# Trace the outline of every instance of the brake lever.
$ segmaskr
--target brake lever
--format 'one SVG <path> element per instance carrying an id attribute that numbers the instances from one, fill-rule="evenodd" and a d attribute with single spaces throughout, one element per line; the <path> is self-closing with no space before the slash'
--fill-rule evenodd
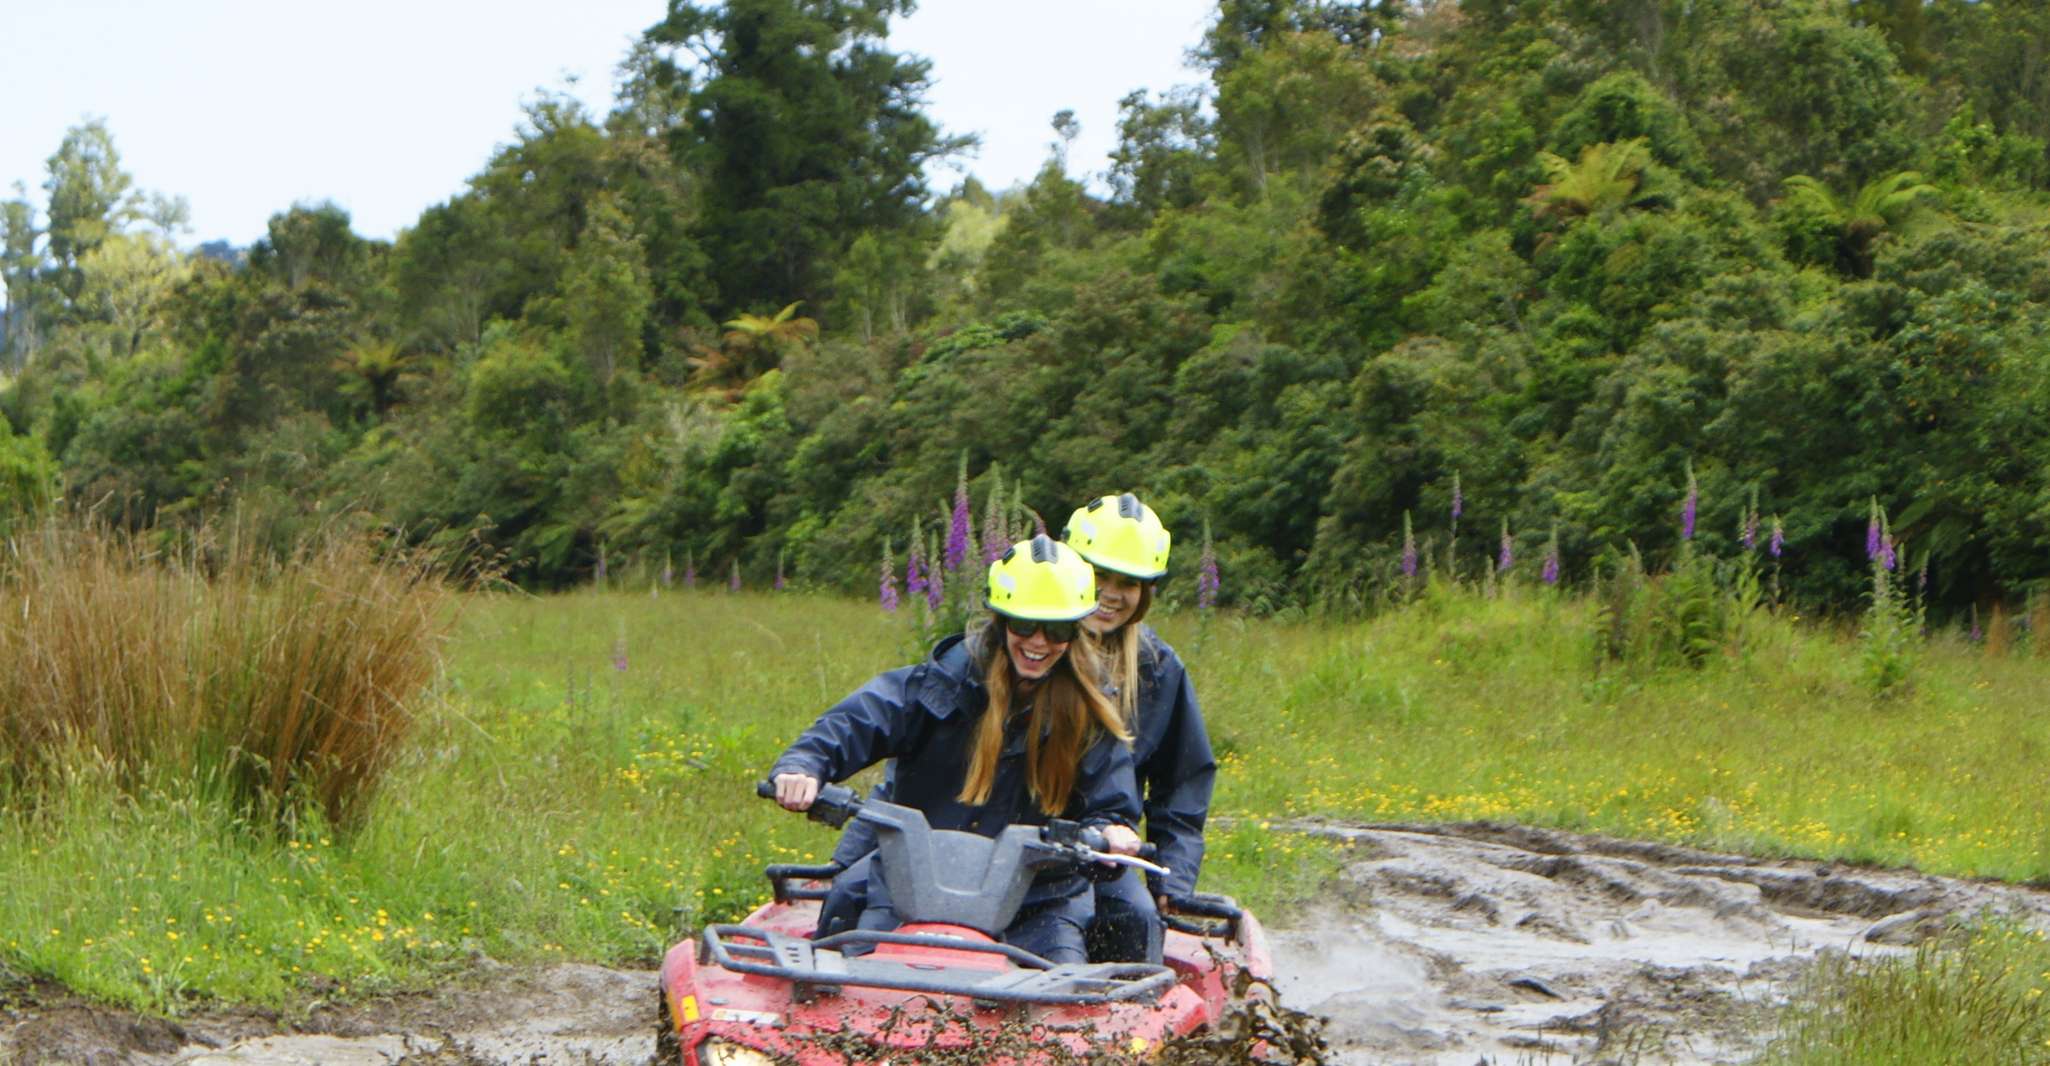
<path id="1" fill-rule="evenodd" d="M 1078 850 L 1089 860 L 1108 865 L 1132 867 L 1165 879 L 1171 872 L 1165 867 L 1153 862 L 1134 856 L 1099 851 L 1077 845 Z"/>

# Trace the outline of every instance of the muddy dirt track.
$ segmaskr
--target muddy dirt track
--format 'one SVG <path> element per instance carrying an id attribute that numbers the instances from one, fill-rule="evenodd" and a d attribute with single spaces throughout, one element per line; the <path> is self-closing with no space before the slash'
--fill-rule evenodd
<path id="1" fill-rule="evenodd" d="M 2050 893 L 1998 885 L 1813 863 L 1770 862 L 1664 846 L 1505 826 L 1350 826 L 1304 823 L 1289 828 L 1348 844 L 1352 858 L 1325 898 L 1272 933 L 1285 1003 L 1326 1017 L 1336 1063 L 1447 1066 L 1563 1066 L 1568 1063 L 1742 1063 L 1759 1049 L 1770 1014 L 1823 950 L 1867 954 L 1903 951 L 1948 919 L 1993 911 L 2050 929 Z M 93 1007 L 49 989 L 19 988 L 0 994 L 0 1066 L 72 1062 L 104 1066 L 407 1066 L 553 1063 L 642 1066 L 652 1060 L 654 973 L 561 965 L 541 971 L 490 967 L 439 991 L 340 1007 L 321 1006 L 290 1026 L 263 1012 L 224 1010 L 167 1022 Z"/>

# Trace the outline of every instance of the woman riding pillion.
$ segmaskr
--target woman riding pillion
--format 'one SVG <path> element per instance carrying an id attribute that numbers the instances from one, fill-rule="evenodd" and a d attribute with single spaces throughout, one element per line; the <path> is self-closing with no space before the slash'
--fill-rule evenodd
<path id="1" fill-rule="evenodd" d="M 1078 665 L 1077 621 L 1095 609 L 1094 574 L 1075 551 L 1044 536 L 1013 545 L 989 570 L 987 595 L 993 622 L 968 638 L 943 640 L 928 661 L 880 675 L 826 712 L 782 754 L 771 773 L 779 803 L 795 812 L 809 809 L 823 782 L 838 782 L 874 763 L 891 758 L 890 801 L 922 811 L 933 828 L 997 835 L 1009 824 L 1043 824 L 1055 816 L 1102 828 L 1110 851 L 1134 855 L 1140 844 L 1131 827 L 1140 814 L 1127 739 L 1114 704 L 1100 691 L 1091 669 Z M 1087 961 L 1083 935 L 1094 914 L 1094 897 L 1080 873 L 1053 871 L 1036 880 L 1004 940 L 1058 963 Z M 889 930 L 898 924 L 882 879 L 869 879 L 858 927 Z"/>
<path id="2" fill-rule="evenodd" d="M 1123 728 L 1130 735 L 1147 839 L 1158 848 L 1158 862 L 1170 872 L 1166 878 L 1151 876 L 1143 883 L 1136 869 L 1096 887 L 1096 918 L 1087 936 L 1091 957 L 1099 960 L 1160 962 L 1163 932 L 1158 909 L 1193 894 L 1204 851 L 1203 832 L 1217 767 L 1191 683 L 1177 654 L 1143 621 L 1151 605 L 1155 583 L 1166 573 L 1171 537 L 1154 512 L 1130 494 L 1095 498 L 1072 515 L 1062 535 L 1096 570 L 1096 609 L 1081 623 L 1104 652 Z"/>

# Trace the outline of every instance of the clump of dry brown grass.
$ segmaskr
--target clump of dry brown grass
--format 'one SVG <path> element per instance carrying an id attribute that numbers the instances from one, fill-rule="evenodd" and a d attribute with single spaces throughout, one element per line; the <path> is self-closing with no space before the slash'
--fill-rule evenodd
<path id="1" fill-rule="evenodd" d="M 412 723 L 412 706 L 436 673 L 439 650 L 453 620 L 453 591 L 437 569 L 414 557 L 386 552 L 362 536 L 331 535 L 279 559 L 233 537 L 196 536 L 177 549 L 158 550 L 145 538 L 68 520 L 53 520 L 10 540 L 0 554 L 0 772 L 18 788 L 44 788 L 82 766 L 108 771 L 127 788 L 182 781 L 220 789 L 255 817 L 283 818 L 310 802 L 335 824 L 353 821 L 396 754 Z"/>

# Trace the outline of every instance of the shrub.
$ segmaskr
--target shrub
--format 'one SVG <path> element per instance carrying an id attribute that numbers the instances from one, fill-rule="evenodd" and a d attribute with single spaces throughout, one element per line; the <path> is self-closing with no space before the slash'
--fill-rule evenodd
<path id="1" fill-rule="evenodd" d="M 1634 544 L 1628 553 L 1613 563 L 1609 577 L 1596 589 L 1600 621 L 1596 634 L 1595 656 L 1598 663 L 1611 661 L 1651 667 L 1674 666 L 1703 667 L 1714 653 L 1741 645 L 1745 623 L 1761 603 L 1761 585 L 1748 557 L 1728 563 L 1685 549 L 1672 571 L 1659 575 L 1648 575 Z"/>
<path id="2" fill-rule="evenodd" d="M 353 822 L 412 724 L 411 704 L 436 673 L 438 647 L 453 620 L 451 591 L 438 572 L 414 558 L 386 555 L 363 537 L 332 536 L 283 558 L 258 553 L 239 539 L 199 538 L 174 551 L 157 551 L 143 538 L 53 519 L 11 542 L 0 564 L 0 773 L 16 790 L 46 788 L 81 763 L 103 765 L 128 790 L 185 783 L 219 790 L 250 815 L 283 820 L 308 801 L 337 825 Z"/>

